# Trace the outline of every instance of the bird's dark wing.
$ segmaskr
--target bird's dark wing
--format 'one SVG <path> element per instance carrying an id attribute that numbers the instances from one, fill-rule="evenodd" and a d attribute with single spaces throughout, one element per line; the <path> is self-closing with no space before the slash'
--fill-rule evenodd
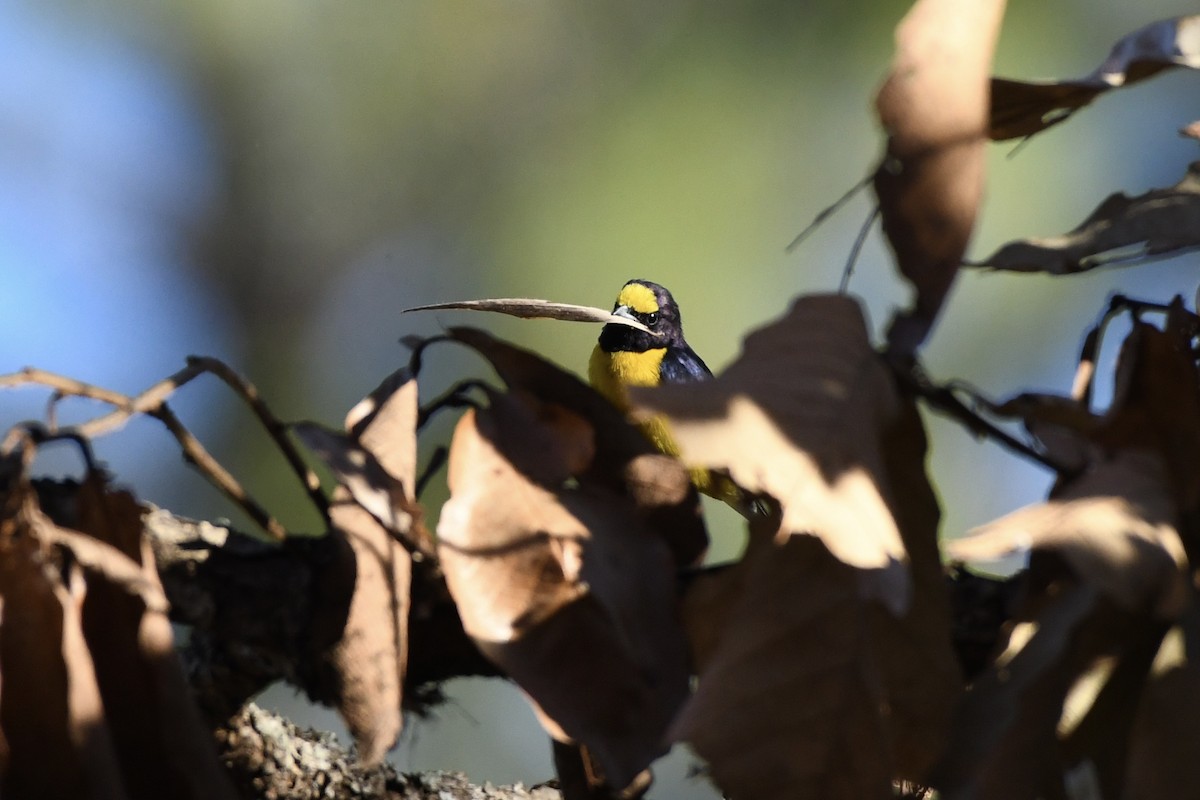
<path id="1" fill-rule="evenodd" d="M 713 375 L 702 359 L 688 345 L 668 347 L 660 365 L 660 382 L 665 384 L 695 382 L 710 379 Z"/>

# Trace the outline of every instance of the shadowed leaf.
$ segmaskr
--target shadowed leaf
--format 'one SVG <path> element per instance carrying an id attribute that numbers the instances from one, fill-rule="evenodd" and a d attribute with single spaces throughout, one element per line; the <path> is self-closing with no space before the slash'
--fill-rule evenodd
<path id="1" fill-rule="evenodd" d="M 209 730 L 195 703 L 182 666 L 177 656 L 171 624 L 150 545 L 143 533 L 143 509 L 128 492 L 108 490 L 101 476 L 91 472 L 80 486 L 75 501 L 78 533 L 71 540 L 57 539 L 78 555 L 83 541 L 108 548 L 105 561 L 119 561 L 123 566 L 119 571 L 96 560 L 80 559 L 88 584 L 82 619 L 84 635 L 91 654 L 109 728 L 127 792 L 131 798 L 230 798 L 234 791 L 213 750 Z M 136 571 L 137 583 L 123 576 L 126 569 Z"/>
<path id="2" fill-rule="evenodd" d="M 1200 611 L 1193 601 L 1188 614 L 1164 636 L 1139 704 L 1138 715 L 1133 727 L 1129 752 L 1128 783 L 1137 788 L 1136 797 L 1157 800 L 1200 795 L 1200 760 L 1196 759 L 1192 743 L 1200 739 L 1200 672 L 1196 660 L 1200 645 Z"/>
<path id="3" fill-rule="evenodd" d="M 714 380 L 692 387 L 660 387 L 632 393 L 636 412 L 665 415 L 688 463 L 727 470 L 739 485 L 779 501 L 778 515 L 753 519 L 750 545 L 742 562 L 709 580 L 695 582 L 686 599 L 687 628 L 700 664 L 699 687 L 673 727 L 673 738 L 689 741 L 708 762 L 717 784 L 733 797 L 887 797 L 894 777 L 920 778 L 939 752 L 960 680 L 950 647 L 943 578 L 936 548 L 937 505 L 924 473 L 925 441 L 915 406 L 898 392 L 882 359 L 871 347 L 860 308 L 848 297 L 801 297 L 783 319 L 748 335 L 738 360 Z"/>
<path id="4" fill-rule="evenodd" d="M 451 494 L 439 523 L 439 553 L 465 628 L 485 654 L 499 665 L 533 698 L 543 725 L 558 741 L 582 743 L 596 756 L 610 785 L 618 790 L 630 784 L 649 763 L 665 751 L 665 729 L 687 692 L 686 648 L 677 619 L 673 560 L 665 541 L 640 518 L 632 500 L 580 477 L 577 488 L 566 484 L 577 461 L 565 454 L 574 451 L 575 424 L 563 424 L 565 411 L 522 394 L 492 395 L 489 409 L 468 411 L 459 423 L 451 447 L 449 471 Z M 559 441 L 547 458 L 547 442 Z"/>
<path id="5" fill-rule="evenodd" d="M 665 386 L 631 391 L 635 415 L 665 414 L 687 463 L 728 471 L 737 484 L 752 492 L 767 494 L 779 501 L 782 509 L 781 535 L 806 534 L 820 537 L 835 558 L 864 571 L 862 594 L 879 599 L 900 616 L 909 606 L 911 589 L 903 543 L 885 498 L 888 489 L 879 483 L 884 461 L 879 445 L 880 427 L 898 411 L 898 399 L 885 366 L 870 345 L 861 311 L 855 300 L 833 295 L 800 298 L 784 318 L 748 335 L 739 359 L 713 380 L 692 386 Z"/>
<path id="6" fill-rule="evenodd" d="M 92 663 L 83 635 L 78 595 L 73 597 L 48 548 L 39 541 L 38 528 L 53 525 L 37 507 L 35 494 L 14 463 L 6 459 L 3 491 L 0 496 L 4 506 L 0 522 L 0 599 L 5 614 L 0 622 L 0 674 L 4 675 L 0 693 L 0 724 L 8 750 L 0 787 L 5 797 L 73 797 L 126 798 Z M 65 577 L 78 592 L 84 587 L 80 568 L 71 567 Z"/>
<path id="7" fill-rule="evenodd" d="M 873 178 L 884 229 L 900 271 L 917 290 L 913 309 L 895 318 L 888 332 L 889 345 L 900 355 L 912 355 L 927 336 L 954 279 L 972 231 L 984 183 L 984 159 L 989 97 L 988 73 L 1004 7 L 1004 0 L 918 0 L 896 29 L 896 51 L 889 74 L 876 99 L 877 114 L 887 136 L 886 153 Z"/>
<path id="8" fill-rule="evenodd" d="M 1197 499 L 1200 468 L 1195 450 L 1200 437 L 1200 386 L 1189 350 L 1195 323 L 1176 302 L 1169 310 L 1164 331 L 1138 322 L 1121 349 L 1112 408 L 1103 418 L 1071 413 L 1055 415 L 1060 437 L 1072 431 L 1082 444 L 1075 449 L 1088 459 L 1078 475 L 1064 476 L 1048 502 L 1018 511 L 985 527 L 977 536 L 948 546 L 953 556 L 990 558 L 1018 547 L 1031 549 L 1027 597 L 1004 651 L 972 686 L 960 708 L 951 747 L 934 782 L 946 797 L 994 798 L 1052 796 L 1062 792 L 1064 781 L 1090 785 L 1103 797 L 1142 796 L 1125 778 L 1129 745 L 1144 746 L 1146 732 L 1135 730 L 1139 699 L 1158 653 L 1164 652 L 1163 634 L 1178 618 L 1192 619 L 1195 606 L 1188 528 Z M 1055 408 L 1043 402 L 1031 405 L 1031 413 L 1043 414 Z"/>
<path id="9" fill-rule="evenodd" d="M 377 763 L 394 744 L 404 724 L 401 709 L 408 658 L 408 630 L 413 551 L 432 557 L 434 547 L 415 496 L 417 449 L 418 390 L 415 378 L 407 368 L 394 372 L 346 415 L 346 435 L 308 422 L 292 426 L 297 436 L 329 465 L 341 483 L 330 508 L 331 534 L 338 542 L 336 563 L 326 572 L 324 590 L 337 599 L 350 595 L 344 619 L 329 620 L 326 624 L 342 626 L 334 644 L 325 654 L 330 697 L 355 739 L 360 759 L 369 764 Z"/>

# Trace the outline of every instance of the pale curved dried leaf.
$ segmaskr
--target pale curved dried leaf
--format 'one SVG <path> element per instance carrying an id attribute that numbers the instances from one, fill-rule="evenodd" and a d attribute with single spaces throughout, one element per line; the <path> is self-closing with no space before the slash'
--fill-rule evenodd
<path id="1" fill-rule="evenodd" d="M 426 305 L 405 309 L 404 312 L 431 310 L 456 310 L 489 311 L 527 319 L 549 319 L 623 325 L 647 332 L 652 333 L 645 325 L 629 317 L 619 316 L 600 308 L 529 298 L 498 298 L 448 302 Z"/>
<path id="2" fill-rule="evenodd" d="M 1106 60 L 1088 75 L 1078 79 L 1053 82 L 1029 82 L 996 78 L 992 83 L 990 138 L 997 141 L 1032 135 L 1064 120 L 1104 92 L 1143 80 L 1169 68 L 1180 67 L 1200 70 L 1200 15 L 1190 15 L 1154 22 L 1124 37 L 1115 44 Z"/>
<path id="3" fill-rule="evenodd" d="M 348 436 L 315 423 L 299 422 L 290 427 L 298 438 L 332 470 L 340 483 L 348 489 L 354 500 L 389 529 L 406 536 L 411 529 L 414 520 L 415 502 L 408 497 L 408 489 L 388 472 L 370 452 Z"/>
<path id="4" fill-rule="evenodd" d="M 1079 579 L 1088 582 L 1129 611 L 1149 604 L 1166 618 L 1179 613 L 1186 594 L 1187 559 L 1175 525 L 1176 510 L 1167 483 L 1168 477 L 1162 460 L 1151 453 L 1126 451 L 1099 465 L 1071 483 L 1054 499 L 1018 510 L 976 530 L 970 537 L 950 541 L 945 548 L 952 558 L 964 560 L 993 559 L 1022 550 L 1046 550 L 1062 555 Z"/>
<path id="5" fill-rule="evenodd" d="M 343 563 L 350 566 L 352 593 L 342 633 L 327 655 L 337 681 L 333 701 L 355 740 L 358 756 L 366 764 L 377 764 L 397 740 L 403 725 L 401 706 L 408 659 L 408 617 L 412 562 L 411 556 L 367 509 L 339 494 L 330 508 L 331 534 L 341 542 Z"/>
<path id="6" fill-rule="evenodd" d="M 1058 275 L 1078 273 L 1116 263 L 1136 264 L 1151 258 L 1169 256 L 1200 247 L 1200 162 L 1192 162 L 1182 180 L 1172 187 L 1152 190 L 1132 198 L 1120 192 L 1109 196 L 1077 227 L 1062 235 L 1010 241 L 982 260 L 965 266 L 1020 272 L 1042 272 Z"/>
<path id="7" fill-rule="evenodd" d="M 416 431 L 419 413 L 417 380 L 406 366 L 391 374 L 369 395 L 353 407 L 346 415 L 345 429 L 365 450 L 373 456 L 384 470 L 403 486 L 407 496 L 413 499 L 417 468 L 417 444 Z"/>

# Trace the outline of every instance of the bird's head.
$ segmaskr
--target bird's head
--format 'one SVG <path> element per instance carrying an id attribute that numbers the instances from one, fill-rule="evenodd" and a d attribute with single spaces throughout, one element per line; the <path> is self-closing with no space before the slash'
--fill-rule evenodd
<path id="1" fill-rule="evenodd" d="M 604 326 L 600 336 L 600 348 L 608 352 L 625 351 L 641 352 L 684 342 L 679 309 L 669 291 L 660 285 L 649 281 L 636 279 L 628 282 L 622 287 L 613 308 L 613 314 L 636 320 L 649 328 L 649 333 L 624 325 L 610 324 Z"/>

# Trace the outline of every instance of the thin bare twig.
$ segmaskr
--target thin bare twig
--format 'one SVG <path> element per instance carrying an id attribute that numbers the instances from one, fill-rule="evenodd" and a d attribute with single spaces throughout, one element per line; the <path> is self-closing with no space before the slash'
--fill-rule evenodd
<path id="1" fill-rule="evenodd" d="M 849 283 L 866 238 L 881 212 L 880 206 L 876 204 L 860 229 L 854 242 L 845 267 L 839 288 L 839 294 L 847 294 Z"/>
<path id="2" fill-rule="evenodd" d="M 237 481 L 204 447 L 200 442 L 182 423 L 166 403 L 162 402 L 158 407 L 145 412 L 163 423 L 181 446 L 186 460 L 191 463 L 233 502 L 241 508 L 273 539 L 280 541 L 288 537 L 286 528 L 255 500 L 249 494 Z"/>
<path id="3" fill-rule="evenodd" d="M 50 372 L 30 368 L 8 375 L 0 376 L 0 387 L 39 385 L 52 389 L 64 396 L 75 396 L 98 400 L 116 406 L 116 410 L 64 431 L 57 431 L 54 435 L 70 435 L 90 439 L 120 428 L 135 414 L 142 413 L 155 417 L 163 423 L 181 446 L 186 460 L 193 465 L 270 536 L 278 541 L 287 537 L 286 529 L 241 487 L 234 477 L 218 463 L 166 405 L 166 398 L 175 390 L 203 372 L 201 365 L 191 364 L 134 398 Z"/>
<path id="4" fill-rule="evenodd" d="M 489 388 L 487 382 L 477 379 L 467 379 L 453 385 L 441 395 L 419 409 L 417 425 L 417 431 L 422 430 L 425 426 L 436 413 L 447 408 L 477 407 L 477 402 L 466 394 L 472 390 Z"/>
<path id="5" fill-rule="evenodd" d="M 187 360 L 189 366 L 197 366 L 219 378 L 244 400 L 257 417 L 283 455 L 327 525 L 329 521 L 329 500 L 322 491 L 319 478 L 306 464 L 287 434 L 287 427 L 270 410 L 260 396 L 256 387 L 240 376 L 226 364 L 215 358 L 190 355 Z"/>
<path id="6" fill-rule="evenodd" d="M 874 174 L 869 174 L 858 182 L 831 205 L 819 212 L 810 224 L 797 235 L 785 248 L 785 252 L 791 252 L 796 248 L 821 224 L 844 206 L 859 192 L 871 184 Z"/>
<path id="7" fill-rule="evenodd" d="M 415 498 L 419 499 L 426 489 L 429 482 L 435 474 L 448 460 L 448 448 L 444 446 L 437 446 L 431 455 L 425 468 L 416 481 L 415 492 Z"/>
<path id="8" fill-rule="evenodd" d="M 946 415 L 962 424 L 975 435 L 992 439 L 1010 450 L 1061 474 L 1072 471 L 1070 466 L 1058 462 L 1043 452 L 1013 436 L 986 419 L 966 405 L 955 392 L 963 390 L 961 385 L 953 387 L 936 385 L 915 362 L 906 365 L 892 364 L 894 371 L 900 381 L 928 403 L 933 409 Z M 994 404 L 971 391 L 970 396 L 973 402 L 994 409 Z"/>

